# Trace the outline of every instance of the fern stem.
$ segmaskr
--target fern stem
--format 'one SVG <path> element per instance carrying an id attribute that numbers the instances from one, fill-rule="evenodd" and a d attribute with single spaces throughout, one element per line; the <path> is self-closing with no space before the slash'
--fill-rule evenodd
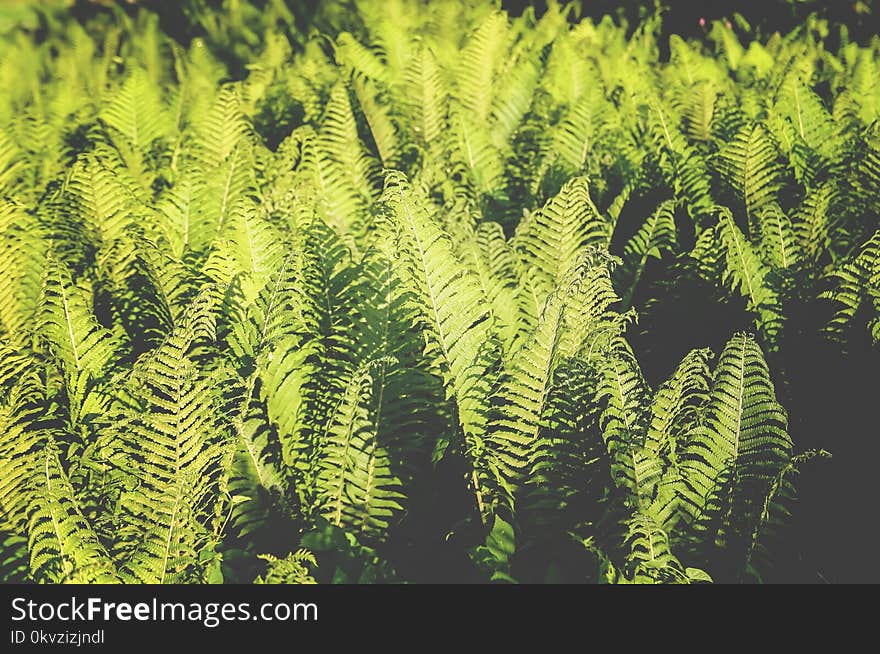
<path id="1" fill-rule="evenodd" d="M 472 468 L 472 479 L 474 486 L 476 500 L 482 525 L 485 529 L 487 525 L 485 514 L 485 507 L 482 493 L 477 474 L 476 468 Z"/>

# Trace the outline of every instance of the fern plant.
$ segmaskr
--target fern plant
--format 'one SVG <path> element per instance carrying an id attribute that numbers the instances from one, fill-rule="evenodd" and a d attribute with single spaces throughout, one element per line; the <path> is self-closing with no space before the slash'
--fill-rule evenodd
<path id="1" fill-rule="evenodd" d="M 5 582 L 276 583 L 422 581 L 680 583 L 765 581 L 785 577 L 773 565 L 793 558 L 791 528 L 806 525 L 794 482 L 805 472 L 836 443 L 811 425 L 798 348 L 822 348 L 844 367 L 854 354 L 874 366 L 880 334 L 879 150 L 876 43 L 824 43 L 806 29 L 769 38 L 715 21 L 701 40 L 672 36 L 665 59 L 659 13 L 636 25 L 584 18 L 559 2 L 512 17 L 497 3 L 322 3 L 305 34 L 283 3 L 238 2 L 189 14 L 202 36 L 178 43 L 146 8 L 85 19 L 56 11 L 39 34 L 22 24 L 0 36 L 0 579 Z"/>

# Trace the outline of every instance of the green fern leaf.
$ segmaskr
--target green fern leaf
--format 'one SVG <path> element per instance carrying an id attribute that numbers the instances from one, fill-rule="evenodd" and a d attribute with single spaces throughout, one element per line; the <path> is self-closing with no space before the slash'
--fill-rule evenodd
<path id="1" fill-rule="evenodd" d="M 759 123 L 743 129 L 719 152 L 719 166 L 722 176 L 733 188 L 744 205 L 748 224 L 752 226 L 759 209 L 774 201 L 780 187 L 776 148 L 763 127 Z"/>
<path id="2" fill-rule="evenodd" d="M 625 246 L 623 255 L 624 265 L 615 270 L 615 281 L 617 286 L 622 289 L 621 301 L 623 310 L 630 308 L 635 290 L 650 257 L 660 258 L 664 250 L 671 251 L 676 245 L 676 233 L 674 219 L 674 202 L 666 201 L 657 208 Z"/>
<path id="3" fill-rule="evenodd" d="M 24 211 L 23 207 L 0 200 L 0 327 L 7 338 L 21 343 L 31 330 L 39 302 L 43 270 L 46 266 L 48 246 L 42 230 L 36 220 Z"/>
<path id="4" fill-rule="evenodd" d="M 721 243 L 724 249 L 724 259 L 726 263 L 723 275 L 724 284 L 733 290 L 737 290 L 747 299 L 749 308 L 757 315 L 759 324 L 771 344 L 775 345 L 783 318 L 778 294 L 768 282 L 768 270 L 735 222 L 729 209 L 720 207 L 720 218 L 717 228 Z"/>
<path id="5" fill-rule="evenodd" d="M 228 435 L 217 406 L 221 380 L 218 375 L 201 372 L 187 355 L 194 343 L 214 336 L 215 327 L 210 293 L 206 291 L 195 301 L 185 322 L 171 333 L 160 347 L 141 358 L 132 374 L 128 389 L 142 408 L 125 417 L 123 430 L 117 435 L 123 453 L 131 460 L 133 487 L 121 495 L 117 545 L 121 572 L 125 578 L 143 583 L 170 583 L 191 579 L 197 574 L 200 551 L 212 540 L 211 525 L 222 498 L 216 492 L 224 450 L 229 447 Z"/>
<path id="6" fill-rule="evenodd" d="M 391 359 L 374 361 L 360 367 L 349 384 L 329 425 L 320 461 L 321 471 L 318 481 L 320 510 L 330 523 L 339 526 L 346 525 L 360 532 L 366 532 L 375 536 L 384 536 L 394 515 L 403 509 L 400 503 L 404 496 L 400 491 L 400 481 L 393 474 L 387 451 L 379 444 L 376 428 L 376 416 L 371 414 L 369 407 L 375 375 L 381 372 L 381 368 L 395 363 Z"/>
<path id="7" fill-rule="evenodd" d="M 152 142 L 169 134 L 171 130 L 171 126 L 163 106 L 159 91 L 143 69 L 134 69 L 129 74 L 112 101 L 107 104 L 101 115 L 102 120 L 111 128 L 121 134 L 133 148 L 145 154 Z"/>
<path id="8" fill-rule="evenodd" d="M 797 266 L 803 257 L 801 247 L 796 237 L 792 223 L 786 216 L 778 205 L 772 204 L 759 211 L 759 220 L 761 241 L 760 246 L 764 260 L 777 269 L 789 269 Z"/>
<path id="9" fill-rule="evenodd" d="M 684 490 L 682 494 L 682 507 L 694 528 L 716 528 L 719 545 L 743 535 L 735 533 L 742 528 L 729 520 L 749 522 L 749 516 L 755 516 L 772 481 L 791 459 L 792 442 L 787 433 L 787 415 L 776 399 L 766 363 L 759 347 L 749 335 L 738 334 L 726 346 L 719 359 L 713 378 L 704 423 L 695 429 L 681 455 Z"/>
<path id="10" fill-rule="evenodd" d="M 604 220 L 590 198 L 588 183 L 585 177 L 577 177 L 568 182 L 557 196 L 548 201 L 540 211 L 531 214 L 530 220 L 521 222 L 514 238 L 513 245 L 530 265 L 537 269 L 536 273 L 539 277 L 542 290 L 546 296 L 573 266 L 578 256 L 588 245 L 607 246 L 611 235 L 610 225 Z"/>
<path id="11" fill-rule="evenodd" d="M 861 307 L 865 306 L 869 307 L 869 318 L 868 327 L 874 344 L 880 343 L 880 232 L 873 235 L 858 251 L 852 258 L 839 268 L 831 273 L 830 277 L 836 284 L 835 288 L 823 292 L 819 297 L 831 300 L 837 305 L 835 314 L 826 328 L 827 333 L 839 339 L 843 337 L 847 328 L 853 321 Z"/>
<path id="12" fill-rule="evenodd" d="M 42 454 L 33 491 L 35 498 L 30 508 L 28 529 L 31 558 L 31 574 L 40 581 L 52 583 L 72 582 L 77 583 L 111 583 L 119 580 L 114 564 L 105 548 L 76 504 L 74 490 L 61 465 L 58 454 L 51 442 Z"/>

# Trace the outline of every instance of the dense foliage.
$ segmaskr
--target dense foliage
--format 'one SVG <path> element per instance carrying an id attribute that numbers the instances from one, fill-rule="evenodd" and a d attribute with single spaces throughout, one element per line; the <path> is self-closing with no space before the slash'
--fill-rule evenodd
<path id="1" fill-rule="evenodd" d="M 58 12 L 6 31 L 0 47 L 0 572 L 5 581 L 149 582 L 559 581 L 642 582 L 759 581 L 771 575 L 790 512 L 799 521 L 794 482 L 807 461 L 828 456 L 813 437 L 804 448 L 783 404 L 798 395 L 796 359 L 819 342 L 842 361 L 853 350 L 870 364 L 880 342 L 880 41 L 824 47 L 829 24 L 814 18 L 791 33 L 750 41 L 747 26 L 709 22 L 704 40 L 668 39 L 669 61 L 661 60 L 657 15 L 635 26 L 578 18 L 561 6 L 511 17 L 491 3 L 431 3 L 399 0 L 326 6 L 320 22 L 326 33 L 299 34 L 286 4 L 229 2 L 223 11 L 201 13 L 209 37 L 182 44 L 164 35 L 154 14 L 114 12 L 83 23 Z M 246 70 L 239 78 L 222 56 L 233 48 Z"/>

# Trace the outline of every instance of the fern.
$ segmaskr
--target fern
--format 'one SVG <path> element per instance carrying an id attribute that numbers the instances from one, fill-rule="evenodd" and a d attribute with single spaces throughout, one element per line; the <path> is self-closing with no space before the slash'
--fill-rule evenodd
<path id="1" fill-rule="evenodd" d="M 145 71 L 134 69 L 121 87 L 112 101 L 108 103 L 100 117 L 114 134 L 120 134 L 114 141 L 129 169 L 137 177 L 147 176 L 145 181 L 152 181 L 148 174 L 144 159 L 149 156 L 151 146 L 157 139 L 166 138 L 172 134 L 173 126 L 155 86 Z"/>
<path id="2" fill-rule="evenodd" d="M 615 271 L 617 284 L 622 287 L 622 306 L 625 310 L 630 306 L 636 288 L 650 257 L 661 258 L 663 250 L 672 250 L 675 245 L 676 238 L 673 214 L 674 204 L 668 201 L 661 204 L 642 226 L 624 248 L 624 265 Z"/>
<path id="3" fill-rule="evenodd" d="M 29 362 L 25 357 L 18 367 L 3 373 L 25 373 L 16 379 L 7 379 L 12 374 L 4 374 L 4 387 L 9 385 L 2 407 L 2 421 L 5 436 L 0 454 L 0 465 L 2 469 L 2 516 L 2 530 L 10 532 L 24 533 L 32 497 L 30 487 L 37 469 L 39 447 L 45 445 L 48 431 L 45 424 L 41 424 L 40 417 L 43 411 L 41 387 L 43 381 L 38 376 L 24 368 Z M 4 363 L 13 360 L 12 353 L 4 349 Z"/>
<path id="4" fill-rule="evenodd" d="M 466 434 L 479 437 L 484 433 L 486 417 L 487 383 L 496 359 L 489 316 L 478 281 L 457 263 L 448 238 L 431 220 L 426 208 L 402 179 L 387 179 L 385 197 L 409 243 L 407 265 L 411 271 L 406 278 L 412 279 L 430 338 L 426 353 L 437 358 L 440 368 L 444 370 L 458 407 L 459 419 Z M 448 298 L 454 297 L 458 308 L 454 310 Z"/>
<path id="5" fill-rule="evenodd" d="M 383 367 L 393 365 L 393 360 L 375 360 L 358 369 L 347 387 L 333 416 L 322 448 L 321 473 L 318 480 L 321 511 L 331 524 L 350 526 L 353 530 L 381 534 L 387 530 L 391 517 L 401 509 L 400 481 L 393 476 L 388 454 L 377 440 L 377 427 L 382 411 L 381 398 L 370 416 L 371 390 L 375 375 L 381 374 Z"/>
<path id="6" fill-rule="evenodd" d="M 39 308 L 36 320 L 41 337 L 46 340 L 49 350 L 54 356 L 64 374 L 72 424 L 77 424 L 83 415 L 93 412 L 99 413 L 104 410 L 100 389 L 96 388 L 96 382 L 102 378 L 111 361 L 118 353 L 121 338 L 98 323 L 91 309 L 92 295 L 88 288 L 75 287 L 61 264 L 49 258 L 43 285 Z"/>
<path id="7" fill-rule="evenodd" d="M 499 354 L 489 313 L 479 283 L 467 269 L 458 265 L 447 236 L 431 221 L 426 207 L 402 179 L 391 177 L 386 181 L 385 197 L 405 237 L 407 253 L 405 278 L 412 280 L 427 337 L 425 353 L 440 371 L 455 403 L 458 421 L 463 431 L 469 456 L 474 463 L 475 493 L 480 512 L 485 512 L 479 475 L 496 476 L 486 468 L 494 462 L 485 460 L 483 441 L 487 427 L 489 398 Z M 455 298 L 455 309 L 450 298 Z"/>
<path id="8" fill-rule="evenodd" d="M 813 189 L 804 200 L 797 213 L 795 226 L 795 230 L 800 244 L 808 258 L 814 261 L 818 259 L 829 245 L 831 233 L 831 218 L 829 214 L 832 208 L 835 194 L 830 186 L 822 185 Z"/>
<path id="9" fill-rule="evenodd" d="M 781 269 L 790 269 L 798 266 L 803 257 L 803 252 L 800 244 L 796 238 L 791 220 L 786 216 L 778 205 L 768 205 L 760 214 L 759 220 L 761 236 L 761 244 L 762 258 L 776 268 Z"/>
<path id="10" fill-rule="evenodd" d="M 789 158 L 798 179 L 808 183 L 816 179 L 820 172 L 838 159 L 837 151 L 841 146 L 836 127 L 829 113 L 823 106 L 821 100 L 810 88 L 805 86 L 796 79 L 790 77 L 781 87 L 778 99 L 778 109 L 787 120 L 785 138 L 789 145 Z"/>
<path id="11" fill-rule="evenodd" d="M 254 583 L 271 584 L 275 583 L 294 584 L 315 584 L 316 582 L 309 570 L 309 566 L 316 567 L 317 562 L 313 553 L 300 549 L 284 558 L 280 559 L 270 554 L 260 556 L 267 561 L 267 571 L 265 575 L 257 578 Z"/>
<path id="12" fill-rule="evenodd" d="M 38 223 L 24 211 L 23 207 L 5 202 L 0 205 L 0 228 L 2 235 L 0 242 L 2 267 L 0 271 L 0 323 L 7 338 L 18 341 L 23 340 L 30 329 L 38 307 L 41 285 L 48 247 Z"/>
<path id="13" fill-rule="evenodd" d="M 787 416 L 776 400 L 765 361 L 756 343 L 747 335 L 739 334 L 724 348 L 714 373 L 704 422 L 695 429 L 682 453 L 682 474 L 683 480 L 682 507 L 693 529 L 711 529 L 720 547 L 732 549 L 743 546 L 737 542 L 751 535 L 743 532 L 740 521 L 746 522 L 761 509 L 760 498 L 766 496 L 772 482 L 790 460 L 792 444 L 787 432 Z"/>
<path id="14" fill-rule="evenodd" d="M 666 61 L 661 11 L 626 24 L 555 3 L 511 17 L 499 3 L 335 2 L 293 13 L 279 1 L 241 1 L 183 9 L 198 36 L 180 44 L 146 5 L 119 12 L 41 11 L 40 30 L 6 21 L 0 43 L 0 579 L 13 582 L 270 583 L 443 581 L 681 583 L 775 580 L 774 562 L 812 544 L 783 538 L 786 521 L 816 519 L 794 511 L 797 476 L 829 439 L 803 401 L 822 395 L 829 416 L 869 377 L 880 332 L 880 281 L 877 45 L 856 40 L 823 18 L 760 41 L 764 28 L 712 22 L 705 41 L 672 36 Z M 841 392 L 822 393 L 809 366 L 837 358 L 826 380 Z M 796 455 L 781 398 L 792 411 L 792 430 L 810 450 Z M 717 362 L 703 346 L 726 343 Z M 844 407 L 853 424 L 862 414 L 855 403 Z"/>
<path id="15" fill-rule="evenodd" d="M 32 492 L 40 498 L 30 506 L 28 519 L 29 547 L 31 555 L 30 567 L 34 577 L 45 582 L 106 583 L 120 580 L 111 558 L 105 548 L 89 525 L 76 503 L 74 491 L 61 465 L 54 443 L 50 441 L 40 459 Z"/>
<path id="16" fill-rule="evenodd" d="M 732 213 L 726 208 L 720 207 L 720 218 L 716 231 L 722 248 L 724 264 L 722 276 L 725 285 L 738 292 L 747 299 L 749 309 L 757 315 L 759 324 L 771 345 L 777 339 L 782 321 L 780 301 L 777 293 L 768 281 L 768 269 L 735 222 Z"/>
<path id="17" fill-rule="evenodd" d="M 637 508 L 642 509 L 652 496 L 661 471 L 657 459 L 644 450 L 645 442 L 644 438 L 646 415 L 645 410 L 647 388 L 640 371 L 627 353 L 612 354 L 601 368 L 602 377 L 597 392 L 597 399 L 604 402 L 604 410 L 600 418 L 600 429 L 611 459 L 612 473 L 615 483 L 631 492 Z"/>
<path id="18" fill-rule="evenodd" d="M 844 330 L 854 319 L 861 306 L 869 307 L 869 318 L 868 327 L 874 344 L 880 343 L 880 234 L 875 234 L 848 262 L 832 274 L 832 278 L 836 283 L 836 288 L 822 293 L 821 297 L 833 300 L 837 306 L 834 316 L 827 326 L 829 333 L 838 337 L 842 336 Z"/>
<path id="19" fill-rule="evenodd" d="M 540 285 L 545 294 L 570 270 L 579 254 L 589 245 L 606 246 L 610 240 L 609 226 L 601 216 L 590 198 L 587 180 L 581 177 L 572 180 L 540 210 L 530 215 L 530 219 L 521 223 L 514 239 L 514 246 L 536 270 Z"/>
<path id="20" fill-rule="evenodd" d="M 199 124 L 195 144 L 197 160 L 208 170 L 212 171 L 228 160 L 248 134 L 248 127 L 240 108 L 240 101 L 234 89 L 229 86 L 221 90 L 209 111 L 203 117 Z"/>
<path id="21" fill-rule="evenodd" d="M 492 12 L 485 17 L 475 32 L 470 37 L 461 54 L 461 74 L 456 96 L 467 112 L 477 122 L 485 121 L 489 118 L 492 107 L 493 78 L 500 63 L 500 58 L 508 36 L 508 23 L 505 16 L 499 12 Z"/>
<path id="22" fill-rule="evenodd" d="M 709 360 L 712 354 L 708 349 L 693 351 L 684 357 L 674 373 L 657 391 L 651 403 L 651 412 L 647 438 L 648 447 L 657 454 L 666 455 L 673 467 L 678 467 L 678 458 L 681 450 L 688 442 L 679 442 L 682 437 L 698 426 L 700 418 L 700 411 L 707 398 L 710 385 L 710 375 Z"/>
<path id="23" fill-rule="evenodd" d="M 403 108 L 413 131 L 417 134 L 417 141 L 429 144 L 435 141 L 441 136 L 447 111 L 448 93 L 442 78 L 440 69 L 432 52 L 428 47 L 423 46 L 412 60 L 401 83 L 404 87 Z"/>
<path id="24" fill-rule="evenodd" d="M 129 459 L 136 490 L 125 492 L 120 498 L 120 534 L 139 535 L 123 540 L 128 545 L 119 552 L 121 572 L 129 579 L 151 583 L 169 583 L 194 578 L 200 553 L 211 540 L 210 524 L 218 498 L 212 491 L 218 482 L 218 467 L 229 440 L 215 408 L 202 400 L 216 395 L 219 374 L 201 374 L 186 354 L 197 340 L 213 337 L 214 326 L 209 295 L 198 298 L 185 324 L 173 331 L 159 348 L 144 355 L 133 372 L 129 389 L 142 410 L 126 417 L 126 429 L 118 438 Z"/>
<path id="25" fill-rule="evenodd" d="M 553 373 L 560 360 L 559 346 L 564 325 L 564 312 L 566 308 L 566 297 L 572 290 L 565 288 L 549 297 L 535 328 L 521 348 L 513 353 L 502 377 L 498 400 L 498 416 L 493 420 L 488 445 L 504 474 L 512 481 L 519 476 L 536 444 L 553 381 Z"/>
<path id="26" fill-rule="evenodd" d="M 685 122 L 688 136 L 695 141 L 709 141 L 712 135 L 712 126 L 718 92 L 711 83 L 705 81 L 694 85 L 684 111 Z"/>
<path id="27" fill-rule="evenodd" d="M 751 230 L 757 211 L 774 200 L 780 187 L 776 162 L 776 151 L 765 130 L 757 124 L 749 128 L 743 128 L 719 154 L 721 171 L 725 179 L 733 188 L 745 208 L 747 223 Z"/>
<path id="28" fill-rule="evenodd" d="M 668 536 L 650 516 L 638 513 L 630 522 L 628 526 L 627 541 L 630 551 L 624 570 L 633 583 L 687 582 L 689 577 L 678 560 L 672 553 Z"/>

